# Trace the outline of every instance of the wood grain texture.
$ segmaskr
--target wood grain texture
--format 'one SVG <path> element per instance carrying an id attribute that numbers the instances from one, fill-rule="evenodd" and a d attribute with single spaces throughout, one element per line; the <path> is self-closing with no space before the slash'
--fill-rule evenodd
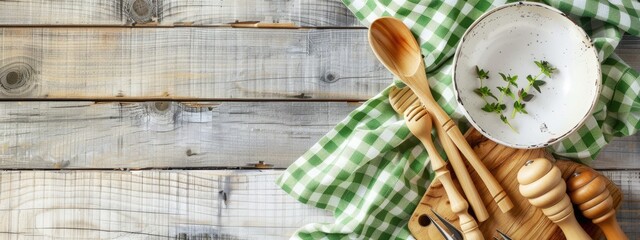
<path id="1" fill-rule="evenodd" d="M 621 58 L 628 64 L 636 70 L 640 71 L 640 37 L 625 35 L 615 50 L 615 53 Z"/>
<path id="2" fill-rule="evenodd" d="M 630 170 L 626 171 L 620 170 L 602 170 L 598 172 L 608 178 L 623 192 L 623 200 L 620 208 L 616 210 L 617 219 L 623 230 L 629 239 L 640 239 L 640 230 L 638 220 L 640 217 L 640 171 L 636 170 Z"/>
<path id="3" fill-rule="evenodd" d="M 89 100 L 103 98 L 204 98 L 227 99 L 349 99 L 364 100 L 373 96 L 390 84 L 391 75 L 375 58 L 366 42 L 366 30 L 359 29 L 285 30 L 201 28 L 0 28 L 0 98 L 77 98 Z M 640 70 L 640 47 L 635 48 L 639 43 L 635 39 L 625 39 L 620 47 L 621 56 L 636 68 Z"/>
<path id="4" fill-rule="evenodd" d="M 253 171 L 161 171 L 157 170 L 135 171 L 6 171 L 0 172 L 0 239 L 37 239 L 75 237 L 79 238 L 126 239 L 192 239 L 200 236 L 206 239 L 287 239 L 297 229 L 308 223 L 324 223 L 333 221 L 329 213 L 309 207 L 297 202 L 287 195 L 273 183 L 280 171 L 257 172 Z M 618 211 L 618 219 L 630 239 L 638 239 L 640 232 L 636 222 L 640 213 L 638 207 L 640 187 L 640 171 L 602 171 L 601 173 L 611 179 L 625 194 L 621 207 Z M 224 204 L 224 193 L 228 195 Z"/>
<path id="5" fill-rule="evenodd" d="M 488 220 L 479 224 L 487 240 L 497 235 L 496 228 L 515 239 L 564 239 L 561 230 L 549 220 L 539 209 L 532 207 L 528 200 L 522 196 L 516 176 L 519 170 L 528 159 L 542 157 L 553 159 L 544 149 L 517 149 L 509 148 L 488 140 L 475 130 L 467 134 L 467 138 L 482 160 L 502 184 L 505 190 L 513 200 L 515 207 L 511 212 L 501 213 L 484 186 L 476 185 L 483 196 L 483 201 L 492 215 Z M 624 229 L 631 239 L 635 239 L 639 232 L 633 220 L 629 220 L 629 214 L 638 214 L 637 206 L 639 197 L 635 193 L 640 187 L 639 176 L 634 176 L 635 171 L 603 171 L 603 175 L 611 180 L 607 186 L 613 198 L 614 206 L 620 206 L 619 213 L 618 219 L 628 226 Z M 431 185 L 415 211 L 409 223 L 410 231 L 419 239 L 441 239 L 439 233 L 432 224 L 420 225 L 420 215 L 425 214 L 433 216 L 429 209 L 433 208 L 442 215 L 453 222 L 458 222 L 457 216 L 451 211 L 451 206 L 441 183 L 436 180 Z M 564 179 L 568 179 L 580 164 L 568 161 L 556 161 Z M 589 220 L 584 218 L 578 210 L 576 215 L 584 229 L 592 236 L 601 236 L 600 230 Z M 480 178 L 467 164 L 470 172 L 474 179 Z M 621 172 L 628 173 L 620 175 Z"/>
<path id="6" fill-rule="evenodd" d="M 121 97 L 128 98 L 208 98 L 313 99 L 367 99 L 379 92 L 391 83 L 391 74 L 377 62 L 366 41 L 366 30 L 357 29 L 295 30 L 203 28 L 0 28 L 0 82 L 2 86 L 0 96 L 16 98 L 80 98 L 93 99 Z M 12 72 L 14 81 L 9 80 Z"/>
<path id="7" fill-rule="evenodd" d="M 279 168 L 285 168 L 313 145 L 316 141 L 353 110 L 358 104 L 341 103 L 279 102 L 252 102 L 194 103 L 160 102 L 125 103 L 63 102 L 0 102 L 0 168 L 105 168 L 110 169 L 121 168 L 242 167 L 262 160 Z"/>
<path id="8" fill-rule="evenodd" d="M 24 0 L 0 1 L 0 25 L 101 25 L 128 26 L 138 24 L 149 24 L 165 26 L 180 24 L 194 26 L 213 26 L 226 25 L 231 22 L 240 21 L 285 22 L 292 22 L 298 26 L 311 27 L 356 27 L 361 26 L 354 16 L 343 4 L 340 0 L 218 0 L 214 1 L 202 0 L 189 1 L 171 0 L 66 0 L 56 1 L 38 0 L 32 1 Z"/>
<path id="9" fill-rule="evenodd" d="M 598 156 L 596 160 L 592 162 L 591 166 L 595 168 L 608 169 L 640 169 L 640 134 L 637 134 L 622 138 L 616 138 L 605 147 Z"/>
<path id="10" fill-rule="evenodd" d="M 274 182 L 280 171 L 154 171 L 2 171 L 0 175 L 0 239 L 182 239 L 287 239 L 300 227 L 308 223 L 324 223 L 334 221 L 328 212 L 310 207 L 296 201 L 287 195 Z"/>
<path id="11" fill-rule="evenodd" d="M 500 183 L 507 195 L 512 199 L 514 206 L 511 211 L 504 213 L 500 212 L 486 188 L 480 181 L 481 177 L 467 164 L 467 168 L 473 180 L 477 182 L 476 186 L 491 217 L 479 225 L 485 239 L 490 239 L 497 234 L 496 229 L 507 234 L 514 239 L 559 239 L 554 237 L 558 229 L 541 211 L 536 211 L 518 190 L 519 185 L 516 176 L 521 166 L 529 159 L 542 157 L 551 158 L 544 149 L 515 149 L 504 146 L 487 139 L 472 128 L 465 135 L 466 139 L 473 148 L 478 157 Z M 436 180 L 430 185 L 413 214 L 409 224 L 410 232 L 418 239 L 441 239 L 439 233 L 433 224 L 423 225 L 419 224 L 420 217 L 425 214 L 433 216 L 430 212 L 431 208 L 435 209 L 439 214 L 458 225 L 459 220 L 452 212 L 449 198 L 443 191 L 443 184 Z"/>

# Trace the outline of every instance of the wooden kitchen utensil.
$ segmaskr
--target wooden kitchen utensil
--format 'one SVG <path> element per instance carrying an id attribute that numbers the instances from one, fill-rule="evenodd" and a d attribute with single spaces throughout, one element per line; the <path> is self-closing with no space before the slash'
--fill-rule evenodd
<path id="1" fill-rule="evenodd" d="M 409 87 L 413 90 L 425 107 L 435 118 L 438 125 L 441 125 L 451 139 L 473 167 L 482 177 L 482 181 L 484 182 L 495 201 L 503 212 L 509 211 L 513 206 L 513 204 L 500 185 L 475 154 L 456 125 L 434 100 L 431 94 L 426 75 L 425 68 L 420 49 L 414 37 L 409 29 L 405 26 L 403 22 L 395 18 L 389 17 L 383 17 L 376 20 L 371 24 L 368 36 L 370 44 L 375 54 L 385 67 L 404 82 Z"/>
<path id="2" fill-rule="evenodd" d="M 461 183 L 462 189 L 472 210 L 474 211 L 476 218 L 479 222 L 485 221 L 490 216 L 481 198 L 469 173 L 457 148 L 443 129 L 441 125 L 436 124 L 436 130 L 438 138 L 448 157 L 450 163 L 458 179 Z M 413 93 L 411 89 L 407 87 L 403 88 L 398 88 L 394 86 L 390 89 L 389 98 L 392 107 L 398 114 L 403 114 L 408 107 L 421 105 L 419 100 Z"/>
<path id="3" fill-rule="evenodd" d="M 542 157 L 549 159 L 554 159 L 545 149 L 517 149 L 504 146 L 491 141 L 474 129 L 470 129 L 465 135 L 467 140 L 484 164 L 493 174 L 513 201 L 514 207 L 510 212 L 506 213 L 501 212 L 486 188 L 478 186 L 478 190 L 491 216 L 487 221 L 477 223 L 486 240 L 498 236 L 496 230 L 503 232 L 513 239 L 531 239 L 564 240 L 565 238 L 560 228 L 545 216 L 542 211 L 532 206 L 519 192 L 519 185 L 517 181 L 517 172 L 527 160 Z M 427 215 L 431 215 L 431 208 L 458 227 L 457 215 L 452 212 L 449 206 L 450 202 L 440 181 L 436 178 L 432 182 L 414 212 L 408 223 L 409 230 L 417 240 L 437 240 L 443 238 L 434 225 L 430 223 Z M 563 179 L 567 180 L 582 165 L 575 162 L 563 160 L 558 160 L 554 163 L 562 172 Z M 606 185 L 613 199 L 614 209 L 621 205 L 621 190 L 614 184 L 605 178 Z M 601 230 L 592 222 L 584 219 L 580 223 L 587 233 L 595 239 L 599 239 L 602 234 Z M 467 168 L 474 182 L 480 182 L 480 176 L 467 163 Z M 454 183 L 459 184 L 454 176 Z"/>
<path id="4" fill-rule="evenodd" d="M 570 198 L 566 193 L 566 185 L 563 179 L 561 170 L 550 161 L 544 158 L 536 158 L 526 162 L 519 171 L 517 178 L 520 185 L 519 189 L 521 194 L 534 206 L 540 208 L 544 214 L 561 228 L 568 240 L 583 240 L 591 238 L 582 228 L 575 218 Z"/>
<path id="5" fill-rule="evenodd" d="M 438 178 L 444 187 L 451 204 L 451 210 L 456 213 L 459 219 L 460 227 L 465 238 L 469 240 L 484 239 L 474 218 L 467 212 L 468 208 L 468 204 L 461 194 L 457 190 L 451 177 L 450 173 L 446 167 L 447 163 L 440 156 L 431 138 L 432 126 L 432 120 L 430 114 L 421 106 L 415 106 L 408 108 L 405 112 L 405 120 L 409 129 L 423 144 L 426 148 L 430 158 L 432 168 L 436 174 L 436 178 Z"/>
<path id="6" fill-rule="evenodd" d="M 606 187 L 606 182 L 605 177 L 600 175 L 594 170 L 585 166 L 577 169 L 567 182 L 567 186 L 569 190 L 569 195 L 572 202 L 578 206 L 584 216 L 592 220 L 592 222 L 600 227 L 608 240 L 626 240 L 628 238 L 622 230 L 616 219 L 615 210 L 613 206 L 613 199 L 609 191 Z"/>

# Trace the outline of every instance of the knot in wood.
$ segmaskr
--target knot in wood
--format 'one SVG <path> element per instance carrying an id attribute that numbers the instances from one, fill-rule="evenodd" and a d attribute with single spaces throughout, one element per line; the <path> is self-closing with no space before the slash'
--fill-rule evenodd
<path id="1" fill-rule="evenodd" d="M 129 16 L 131 20 L 135 23 L 147 23 L 153 21 L 155 13 L 155 6 L 151 0 L 129 0 L 128 9 Z"/>
<path id="2" fill-rule="evenodd" d="M 33 68 L 30 65 L 23 62 L 16 62 L 5 66 L 0 67 L 0 90 L 3 94 L 13 96 L 23 96 L 32 89 L 35 84 L 34 78 L 35 72 Z"/>
<path id="3" fill-rule="evenodd" d="M 167 111 L 169 108 L 171 104 L 170 102 L 155 102 L 153 105 L 156 110 L 162 112 Z"/>
<path id="4" fill-rule="evenodd" d="M 339 80 L 338 79 L 332 72 L 327 72 L 327 74 L 326 72 L 322 78 L 322 81 L 329 83 L 333 83 Z"/>

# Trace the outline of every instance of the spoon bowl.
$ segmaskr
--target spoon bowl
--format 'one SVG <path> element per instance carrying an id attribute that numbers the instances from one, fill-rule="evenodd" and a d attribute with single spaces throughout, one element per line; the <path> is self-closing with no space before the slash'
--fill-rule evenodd
<path id="1" fill-rule="evenodd" d="M 376 20 L 371 26 L 369 33 L 370 46 L 376 46 L 375 53 L 384 66 L 397 76 L 410 76 L 415 74 L 419 69 L 420 63 L 422 59 L 419 46 L 413 35 L 401 21 L 391 17 L 383 17 Z M 407 29 L 407 31 L 401 31 L 401 29 Z"/>

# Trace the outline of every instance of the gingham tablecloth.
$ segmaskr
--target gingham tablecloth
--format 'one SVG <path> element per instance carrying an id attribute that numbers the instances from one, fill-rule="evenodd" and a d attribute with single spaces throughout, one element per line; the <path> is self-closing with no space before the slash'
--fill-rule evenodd
<path id="1" fill-rule="evenodd" d="M 299 201 L 334 213 L 335 222 L 309 224 L 298 230 L 292 238 L 309 239 L 407 239 L 411 237 L 406 224 L 434 175 L 430 170 L 429 159 L 422 145 L 412 136 L 401 118 L 395 114 L 388 102 L 388 88 L 355 110 L 294 163 L 278 178 L 277 183 L 285 191 Z M 640 3 L 636 0 L 548 0 L 543 2 L 566 13 L 580 25 L 590 36 L 596 47 L 602 64 L 603 86 L 600 97 L 593 114 L 578 131 L 563 141 L 548 148 L 554 154 L 588 163 L 594 159 L 602 148 L 615 137 L 627 136 L 636 133 L 640 127 L 640 80 L 639 73 L 627 65 L 613 52 L 625 32 L 640 37 Z M 466 28 L 485 11 L 509 2 L 478 0 L 465 1 L 391 0 L 342 0 L 345 4 L 365 26 L 369 26 L 372 21 L 381 16 L 392 16 L 402 19 L 418 39 L 424 55 L 431 88 L 438 103 L 455 119 L 463 119 L 457 109 L 452 86 L 452 59 L 455 49 Z"/>

